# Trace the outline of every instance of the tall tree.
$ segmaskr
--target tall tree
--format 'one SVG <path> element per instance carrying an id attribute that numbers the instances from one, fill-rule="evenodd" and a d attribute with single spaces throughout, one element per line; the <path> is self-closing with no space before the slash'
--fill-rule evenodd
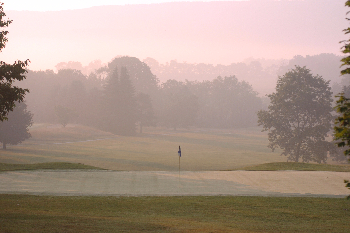
<path id="1" fill-rule="evenodd" d="M 155 117 L 151 99 L 149 95 L 148 94 L 140 93 L 136 95 L 137 109 L 137 114 L 139 125 L 140 133 L 142 133 L 143 126 L 155 126 L 155 122 L 156 118 Z"/>
<path id="2" fill-rule="evenodd" d="M 277 84 L 275 93 L 268 95 L 271 101 L 267 111 L 263 110 L 258 112 L 258 123 L 263 126 L 263 131 L 269 131 L 268 135 L 269 143 L 268 147 L 274 150 L 279 147 L 283 150 L 282 155 L 288 156 L 289 160 L 297 162 L 301 159 L 304 162 L 314 161 L 319 163 L 326 162 L 327 156 L 327 151 L 331 151 L 333 144 L 325 140 L 329 131 L 331 130 L 332 112 L 331 100 L 332 93 L 330 90 L 329 83 L 319 76 L 313 76 L 307 68 L 296 66 L 294 69 L 286 73 L 283 77 L 279 77 Z"/>
<path id="3" fill-rule="evenodd" d="M 16 101 L 20 102 L 24 100 L 25 93 L 30 91 L 13 85 L 13 81 L 22 81 L 25 77 L 26 72 L 25 67 L 29 64 L 29 60 L 23 61 L 18 60 L 12 64 L 8 64 L 0 60 L 0 121 L 6 120 L 8 112 L 13 110 L 15 106 Z M 0 2 L 0 28 L 7 28 L 12 22 L 12 20 L 4 19 L 6 15 L 3 8 L 4 4 Z M 9 32 L 5 29 L 0 31 L 0 53 L 4 49 L 8 40 L 6 36 Z"/>
<path id="4" fill-rule="evenodd" d="M 261 101 L 257 94 L 253 89 L 250 84 L 244 81 L 239 82 L 237 78 L 234 76 L 225 77 L 223 78 L 219 76 L 212 81 L 211 97 L 212 118 L 215 119 L 216 127 L 225 128 L 241 127 L 245 127 L 256 124 L 256 114 L 257 110 L 261 108 Z"/>
<path id="5" fill-rule="evenodd" d="M 338 147 L 347 147 L 344 151 L 345 156 L 350 155 L 350 98 L 344 94 L 345 90 L 339 94 L 339 98 L 337 101 L 336 110 L 339 114 L 335 120 L 334 133 L 334 139 Z M 347 56 L 341 60 L 342 64 L 345 68 L 341 72 L 342 75 L 346 75 L 350 74 L 350 39 L 346 40 L 340 42 L 344 44 L 342 52 Z M 346 34 L 350 34 L 350 27 L 343 30 Z M 345 6 L 350 7 L 350 0 L 346 0 Z M 349 17 L 346 19 L 350 21 Z"/>
<path id="6" fill-rule="evenodd" d="M 121 67 L 120 78 L 120 95 L 119 108 L 120 134 L 123 135 L 134 135 L 136 131 L 137 111 L 137 105 L 135 95 L 135 89 L 129 75 L 126 67 Z"/>
<path id="7" fill-rule="evenodd" d="M 112 60 L 108 65 L 110 72 L 114 72 L 112 71 L 117 67 L 120 71 L 123 66 L 127 69 L 129 78 L 134 86 L 135 93 L 137 94 L 141 92 L 150 95 L 152 100 L 158 88 L 158 80 L 154 74 L 153 75 L 149 67 L 146 63 L 140 61 L 138 58 L 134 57 L 122 56 L 124 57 L 118 57 Z"/>
<path id="8" fill-rule="evenodd" d="M 108 75 L 106 83 L 104 87 L 103 96 L 103 109 L 104 113 L 102 116 L 103 125 L 102 123 L 102 129 L 106 130 L 112 133 L 118 134 L 120 126 L 119 118 L 119 114 L 120 108 L 119 109 L 120 101 L 120 85 L 119 78 L 118 69 L 117 67 Z"/>
<path id="9" fill-rule="evenodd" d="M 194 125 L 196 119 L 198 115 L 198 111 L 199 105 L 197 96 L 193 95 L 188 88 L 183 82 L 179 82 L 175 80 L 169 80 L 162 84 L 161 93 L 161 99 L 162 103 L 160 113 L 159 112 L 161 124 L 165 126 L 174 128 L 175 130 L 179 127 L 188 127 Z"/>
<path id="10" fill-rule="evenodd" d="M 25 103 L 21 102 L 22 103 L 16 103 L 16 106 L 13 111 L 8 114 L 8 120 L 6 121 L 0 122 L 0 140 L 3 144 L 3 149 L 6 149 L 7 144 L 15 145 L 31 137 L 30 132 L 29 134 L 28 129 L 32 124 L 32 116 L 31 112 L 27 111 L 27 107 Z"/>
<path id="11" fill-rule="evenodd" d="M 121 67 L 119 76 L 117 67 L 115 67 L 112 73 L 109 74 L 108 79 L 105 86 L 104 93 L 104 112 L 105 110 L 104 118 L 104 129 L 111 132 L 115 134 L 124 135 L 134 135 L 136 130 L 136 124 L 137 118 L 135 92 L 134 87 L 131 81 L 127 71 L 126 67 Z"/>

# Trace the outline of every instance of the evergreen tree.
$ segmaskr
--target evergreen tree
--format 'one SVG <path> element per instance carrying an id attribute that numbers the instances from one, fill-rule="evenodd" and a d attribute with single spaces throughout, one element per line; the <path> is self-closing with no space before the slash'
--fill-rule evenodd
<path id="1" fill-rule="evenodd" d="M 6 121 L 0 122 L 0 140 L 3 144 L 3 149 L 6 149 L 7 144 L 15 145 L 31 137 L 30 132 L 29 134 L 28 129 L 32 124 L 32 115 L 28 110 L 27 112 L 27 108 L 26 103 L 22 102 L 20 103 L 16 103 L 16 106 L 13 111 L 8 114 L 8 120 Z"/>
<path id="2" fill-rule="evenodd" d="M 119 95 L 120 98 L 119 103 L 119 107 L 120 135 L 135 135 L 137 116 L 137 105 L 135 95 L 135 90 L 127 70 L 126 67 L 121 67 L 120 84 L 120 90 Z"/>
<path id="3" fill-rule="evenodd" d="M 124 57 L 119 57 L 112 60 L 108 65 L 108 69 L 113 70 L 117 67 L 120 71 L 123 66 L 128 70 L 128 75 L 134 87 L 135 93 L 144 93 L 150 95 L 153 100 L 154 96 L 157 91 L 158 87 L 158 80 L 147 65 L 146 63 L 140 61 L 138 58 L 134 57 L 122 56 Z"/>
<path id="4" fill-rule="evenodd" d="M 136 128 L 137 115 L 136 109 L 137 109 L 134 86 L 131 81 L 126 68 L 121 66 L 120 78 L 118 74 L 118 68 L 115 68 L 109 76 L 106 84 L 104 90 L 104 130 L 111 132 L 115 134 L 124 135 L 134 135 Z"/>
<path id="5" fill-rule="evenodd" d="M 339 96 L 336 96 L 340 98 L 337 101 L 336 111 L 340 114 L 335 120 L 334 135 L 334 139 L 339 147 L 345 147 L 344 154 L 346 156 L 350 155 L 350 147 L 349 149 L 350 143 L 350 98 L 346 94 L 347 90 L 345 87 L 343 91 Z M 343 52 L 347 56 L 342 59 L 342 66 L 346 66 L 341 72 L 342 75 L 346 75 L 350 74 L 350 39 L 344 41 Z M 350 27 L 343 30 L 346 34 L 350 34 Z M 345 6 L 350 7 L 350 0 L 346 0 Z M 346 19 L 350 21 L 349 17 Z"/>
<path id="6" fill-rule="evenodd" d="M 119 119 L 120 119 L 119 115 L 120 109 L 119 104 L 120 106 L 120 93 L 118 69 L 116 67 L 112 72 L 112 73 L 108 75 L 106 85 L 104 86 L 103 107 L 103 112 L 102 116 L 101 116 L 103 120 L 102 129 L 117 134 L 119 133 L 120 129 Z"/>

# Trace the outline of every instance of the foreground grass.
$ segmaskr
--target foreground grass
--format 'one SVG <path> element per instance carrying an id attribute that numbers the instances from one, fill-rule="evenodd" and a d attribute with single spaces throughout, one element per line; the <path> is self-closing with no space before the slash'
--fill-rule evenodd
<path id="1" fill-rule="evenodd" d="M 88 170 L 95 169 L 102 169 L 96 167 L 82 164 L 78 163 L 77 164 L 73 163 L 57 162 L 54 162 L 50 163 L 46 163 L 26 164 L 18 164 L 0 163 L 0 172 L 3 171 L 27 170 L 40 170 L 44 169 L 57 170 L 66 170 L 77 169 L 81 170 L 90 169 Z"/>
<path id="2" fill-rule="evenodd" d="M 301 163 L 291 162 L 278 162 L 274 163 L 267 163 L 254 166 L 250 166 L 242 168 L 241 170 L 256 171 L 272 171 L 285 170 L 306 171 L 324 171 L 345 172 L 350 172 L 350 165 L 341 165 L 319 164 Z"/>
<path id="3" fill-rule="evenodd" d="M 0 195 L 0 232 L 7 232 L 349 232 L 350 210 L 350 202 L 344 199 L 310 198 L 231 197 L 62 197 L 15 195 Z"/>

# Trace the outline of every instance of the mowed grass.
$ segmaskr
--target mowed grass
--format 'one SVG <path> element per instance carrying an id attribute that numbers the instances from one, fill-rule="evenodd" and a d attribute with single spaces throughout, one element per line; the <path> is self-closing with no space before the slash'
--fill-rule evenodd
<path id="1" fill-rule="evenodd" d="M 238 197 L 95 197 L 62 197 L 19 195 L 0 195 L 0 232 L 7 232 L 91 232 L 251 232 L 343 232 L 349 232 L 350 210 L 350 202 L 345 199 L 329 198 L 302 198 Z"/>
<path id="2" fill-rule="evenodd" d="M 27 170 L 41 170 L 45 169 L 56 170 L 69 170 L 73 169 L 84 170 L 94 170 L 101 169 L 96 167 L 77 163 L 79 164 L 60 162 L 54 162 L 50 163 L 46 163 L 26 164 L 18 164 L 4 163 L 0 163 L 0 172 L 2 171 L 6 171 Z"/>
<path id="3" fill-rule="evenodd" d="M 235 169 L 235 170 L 258 171 L 279 171 L 283 170 L 306 171 L 322 171 L 345 172 L 350 172 L 350 165 L 348 164 L 337 165 L 323 164 L 295 163 L 297 162 L 278 162 L 274 163 L 268 163 L 251 166 Z M 53 170 L 106 170 L 104 169 L 93 166 L 86 165 L 78 163 L 54 162 L 49 163 L 22 164 L 0 163 L 0 171 L 32 170 L 42 170 L 44 169 Z"/>
<path id="4" fill-rule="evenodd" d="M 181 165 L 181 170 L 195 171 L 208 170 L 230 170 L 270 162 L 284 162 L 287 158 L 280 156 L 278 151 L 273 153 L 267 147 L 268 142 L 266 133 L 262 133 L 260 128 L 221 130 L 185 129 L 176 131 L 159 128 L 145 128 L 144 133 L 133 137 L 127 137 L 119 136 L 80 125 L 69 125 L 64 128 L 58 125 L 48 125 L 42 124 L 33 126 L 30 130 L 32 137 L 21 144 L 14 146 L 8 145 L 8 150 L 0 150 L 0 163 L 28 164 L 54 162 L 61 162 L 78 163 L 113 170 L 148 171 L 178 171 L 179 160 L 177 154 L 179 144 L 182 150 Z"/>
<path id="5" fill-rule="evenodd" d="M 278 162 L 274 163 L 269 163 L 261 164 L 253 166 L 244 167 L 240 170 L 255 171 L 272 171 L 285 170 L 306 171 L 324 171 L 345 172 L 350 172 L 350 165 L 348 164 L 337 165 L 325 164 L 316 164 L 306 163 L 286 162 Z"/>

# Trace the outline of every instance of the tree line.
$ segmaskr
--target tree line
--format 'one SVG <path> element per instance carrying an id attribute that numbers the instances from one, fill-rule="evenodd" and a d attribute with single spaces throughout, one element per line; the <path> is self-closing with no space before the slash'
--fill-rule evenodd
<path id="1" fill-rule="evenodd" d="M 143 126 L 153 126 L 157 125 L 175 129 L 185 127 L 229 128 L 255 126 L 257 118 L 256 113 L 262 106 L 262 101 L 249 83 L 238 80 L 235 76 L 217 77 L 211 81 L 177 81 L 172 79 L 162 83 L 152 73 L 149 67 L 138 59 L 133 57 L 118 57 L 109 62 L 107 66 L 101 68 L 87 76 L 77 70 L 67 69 L 60 70 L 56 73 L 51 70 L 41 71 L 28 71 L 27 79 L 19 83 L 31 90 L 26 99 L 28 107 L 34 114 L 34 122 L 60 123 L 64 126 L 68 123 L 82 124 L 110 131 L 117 134 L 132 135 L 136 133 L 136 126 L 141 131 Z"/>
<path id="2" fill-rule="evenodd" d="M 27 104 L 36 117 L 37 122 L 60 123 L 63 127 L 70 123 L 84 124 L 102 129 L 120 135 L 136 135 L 136 124 L 142 133 L 142 126 L 151 126 L 160 125 L 173 128 L 194 126 L 199 127 L 231 128 L 255 126 L 257 121 L 264 131 L 268 131 L 269 146 L 272 150 L 280 148 L 288 159 L 297 162 L 325 162 L 329 156 L 339 161 L 339 150 L 335 145 L 341 148 L 345 147 L 344 154 L 349 156 L 349 106 L 348 87 L 344 87 L 338 98 L 336 107 L 337 115 L 333 112 L 330 82 L 317 75 L 313 75 L 306 67 L 296 66 L 278 78 L 275 92 L 269 95 L 270 103 L 266 109 L 261 110 L 263 106 L 262 101 L 249 83 L 239 80 L 234 76 L 217 77 L 211 81 L 178 81 L 170 79 L 161 84 L 145 63 L 134 57 L 120 57 L 114 59 L 106 66 L 99 69 L 87 76 L 75 69 L 63 69 L 55 73 L 51 70 L 43 71 L 28 71 L 24 69 L 29 62 L 16 62 L 12 65 L 1 62 L 0 67 L 1 81 L 0 85 L 1 95 L 1 121 L 9 120 L 0 124 L 0 139 L 6 149 L 6 143 L 16 143 L 29 137 L 28 128 L 32 123 L 32 115 L 23 101 L 24 95 L 31 89 L 31 94 L 27 94 Z M 341 64 L 347 67 L 341 71 L 344 76 L 349 74 L 349 57 L 344 57 Z M 7 30 L 1 33 L 0 51 L 5 47 Z M 345 40 L 343 50 L 344 54 L 350 53 L 349 40 Z M 12 140 L 7 130 L 21 134 L 20 138 Z M 328 139 L 332 130 L 332 122 L 335 122 L 334 135 L 335 143 Z M 3 21 L 1 27 L 7 27 L 12 21 Z M 16 81 L 21 81 L 19 86 L 12 85 Z M 1 6 L 0 15 L 5 16 Z M 350 33 L 349 29 L 345 29 L 345 34 Z M 350 6 L 350 1 L 346 1 L 346 6 Z M 29 89 L 20 88 L 21 84 Z"/>

